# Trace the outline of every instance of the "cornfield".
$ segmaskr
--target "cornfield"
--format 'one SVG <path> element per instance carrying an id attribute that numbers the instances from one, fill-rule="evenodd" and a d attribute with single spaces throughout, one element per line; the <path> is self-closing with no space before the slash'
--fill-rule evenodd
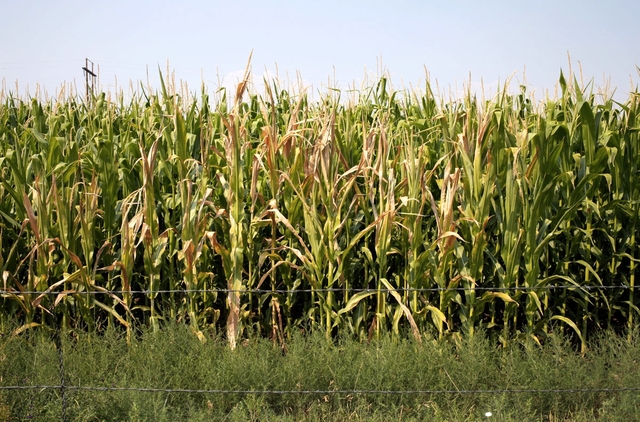
<path id="1" fill-rule="evenodd" d="M 3 288 L 0 310 L 4 320 L 19 321 L 14 334 L 55 324 L 72 329 L 95 331 L 114 324 L 129 330 L 142 323 L 156 329 L 166 320 L 185 322 L 203 342 L 206 330 L 224 330 L 231 347 L 250 332 L 282 342 L 296 330 L 320 329 L 330 336 L 343 331 L 363 340 L 388 332 L 395 336 L 456 337 L 481 330 L 502 343 L 521 338 L 542 341 L 551 331 L 565 331 L 584 346 L 588 335 L 598 328 L 632 326 L 640 302 L 634 293 L 636 267 L 640 255 L 636 241 L 640 192 L 639 94 L 632 92 L 626 104 L 599 97 L 574 79 L 560 74 L 558 97 L 535 104 L 524 90 L 517 96 L 504 89 L 487 101 L 468 93 L 460 100 L 443 101 L 427 84 L 424 93 L 393 91 L 384 77 L 349 101 L 334 92 L 314 102 L 305 94 L 293 95 L 272 80 L 260 96 L 247 91 L 247 78 L 238 87 L 230 106 L 225 92 L 214 102 L 204 88 L 199 96 L 180 95 L 169 77 L 156 93 L 142 90 L 129 101 L 102 93 L 85 102 L 73 97 L 57 100 L 19 99 L 3 91 L 0 104 L 0 260 Z"/>

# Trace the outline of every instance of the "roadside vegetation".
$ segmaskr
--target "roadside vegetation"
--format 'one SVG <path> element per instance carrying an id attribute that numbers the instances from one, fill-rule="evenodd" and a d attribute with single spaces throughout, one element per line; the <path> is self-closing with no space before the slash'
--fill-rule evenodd
<path id="1" fill-rule="evenodd" d="M 269 340 L 258 337 L 243 341 L 233 352 L 222 336 L 207 333 L 207 343 L 201 343 L 185 324 L 164 326 L 158 333 L 148 327 L 126 342 L 126 333 L 112 328 L 101 334 L 63 335 L 62 345 L 66 386 L 217 390 L 255 390 L 256 394 L 65 390 L 66 412 L 68 421 L 201 421 L 218 420 L 237 421 L 264 420 L 318 421 L 369 420 L 438 421 L 552 421 L 635 420 L 640 408 L 639 391 L 594 392 L 486 393 L 464 393 L 459 390 L 478 390 L 638 388 L 638 360 L 640 345 L 636 329 L 631 334 L 631 340 L 612 332 L 596 334 L 584 354 L 577 353 L 570 341 L 552 335 L 542 347 L 532 341 L 499 348 L 484 335 L 468 336 L 459 342 L 430 340 L 419 343 L 412 338 L 395 339 L 388 333 L 369 343 L 358 342 L 350 335 L 338 335 L 332 343 L 320 332 L 293 335 L 284 353 Z M 59 355 L 50 336 L 35 332 L 12 338 L 5 326 L 0 342 L 0 373 L 3 385 L 60 385 Z M 60 389 L 0 390 L 0 415 L 10 416 L 7 420 L 60 420 L 62 403 Z M 393 394 L 373 393 L 355 394 L 338 390 L 421 390 L 444 390 L 448 393 Z M 323 391 L 315 394 L 259 394 L 265 390 L 290 391 Z"/>

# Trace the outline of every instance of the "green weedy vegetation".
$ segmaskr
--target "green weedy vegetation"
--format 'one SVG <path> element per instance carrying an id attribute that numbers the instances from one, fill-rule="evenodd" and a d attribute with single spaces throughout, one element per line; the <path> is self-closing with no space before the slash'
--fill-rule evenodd
<path id="1" fill-rule="evenodd" d="M 128 390 L 95 391 L 66 389 L 66 416 L 68 421 L 346 421 L 584 421 L 636 421 L 640 406 L 638 391 L 602 391 L 470 394 L 456 392 L 462 390 L 478 390 L 638 388 L 637 360 L 640 352 L 638 330 L 630 331 L 631 342 L 611 331 L 594 336 L 585 355 L 575 353 L 574 344 L 553 334 L 543 346 L 526 347 L 513 342 L 500 350 L 484 335 L 466 336 L 459 342 L 430 340 L 419 343 L 414 339 L 393 339 L 389 331 L 369 344 L 357 341 L 350 333 L 337 336 L 334 342 L 328 342 L 321 331 L 291 335 L 285 355 L 266 338 L 246 339 L 231 352 L 225 338 L 207 335 L 207 343 L 200 342 L 185 324 L 169 323 L 158 332 L 147 326 L 127 343 L 125 332 L 109 327 L 102 334 L 82 333 L 62 337 L 66 385 L 117 388 L 142 388 L 256 391 L 256 394 L 175 393 Z M 58 352 L 45 332 L 29 331 L 22 336 L 11 337 L 7 324 L 0 339 L 0 385 L 59 385 Z M 62 394 L 56 389 L 0 390 L 0 420 L 58 421 L 61 417 Z M 394 394 L 370 394 L 330 393 L 339 390 L 422 390 L 446 390 L 450 393 Z M 259 394 L 263 390 L 296 391 L 322 390 L 322 394 Z"/>
<path id="2" fill-rule="evenodd" d="M 241 83 L 229 108 L 225 93 L 214 103 L 204 88 L 198 99 L 178 92 L 173 81 L 163 81 L 159 93 L 141 91 L 130 101 L 101 94 L 86 103 L 73 97 L 56 100 L 19 99 L 4 91 L 0 97 L 0 260 L 3 288 L 0 311 L 4 320 L 20 321 L 13 335 L 56 323 L 67 329 L 94 332 L 121 325 L 131 337 L 132 329 L 175 321 L 185 322 L 202 342 L 211 330 L 224 331 L 232 348 L 250 332 L 283 343 L 301 329 L 321 330 L 329 338 L 341 331 L 361 341 L 390 335 L 400 340 L 407 333 L 419 340 L 468 337 L 479 331 L 504 345 L 525 339 L 543 343 L 553 330 L 571 335 L 584 352 L 590 335 L 599 328 L 633 328 L 639 300 L 630 289 L 589 289 L 603 285 L 634 287 L 639 251 L 636 241 L 640 192 L 639 94 L 633 92 L 624 104 L 602 97 L 561 74 L 559 97 L 534 104 L 525 92 L 513 96 L 505 89 L 486 102 L 468 94 L 460 101 L 440 101 L 427 83 L 425 93 L 395 92 L 385 79 L 359 93 L 355 101 L 345 101 L 335 92 L 313 102 L 304 94 L 293 96 L 270 81 L 262 97 L 246 91 L 246 80 Z M 178 293 L 164 290 L 230 289 L 234 292 Z M 551 284 L 574 285 L 573 289 L 546 289 Z M 418 292 L 423 288 L 443 288 L 441 292 Z M 255 289 L 288 291 L 246 292 Z"/>

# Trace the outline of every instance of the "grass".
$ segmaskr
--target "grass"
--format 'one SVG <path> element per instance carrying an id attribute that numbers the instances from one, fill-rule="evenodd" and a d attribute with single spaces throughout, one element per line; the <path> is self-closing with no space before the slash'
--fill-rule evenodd
<path id="1" fill-rule="evenodd" d="M 223 337 L 205 334 L 208 340 L 203 344 L 186 325 L 168 325 L 155 332 L 150 328 L 128 341 L 122 332 L 110 329 L 101 335 L 71 332 L 62 335 L 66 385 L 80 386 L 223 390 L 415 390 L 574 389 L 638 387 L 638 361 L 640 342 L 637 330 L 629 334 L 632 341 L 612 332 L 603 332 L 590 341 L 588 350 L 581 355 L 569 340 L 553 333 L 541 347 L 530 342 L 499 348 L 482 334 L 457 340 L 426 341 L 419 345 L 414 339 L 394 339 L 390 334 L 368 344 L 355 341 L 349 334 L 330 343 L 321 331 L 296 335 L 286 343 L 286 352 L 261 337 L 249 337 L 232 352 Z M 640 410 L 639 392 L 450 394 L 293 394 L 271 395 L 67 390 L 66 397 L 68 421 L 126 420 L 139 421 L 260 420 L 498 420 L 502 421 L 545 420 L 633 420 Z M 51 336 L 42 331 L 32 331 L 27 335 L 12 337 L 6 329 L 0 343 L 0 367 L 1 385 L 59 385 L 58 353 Z M 60 390 L 33 390 L 5 390 L 0 392 L 0 415 L 6 420 L 59 420 L 61 416 Z"/>

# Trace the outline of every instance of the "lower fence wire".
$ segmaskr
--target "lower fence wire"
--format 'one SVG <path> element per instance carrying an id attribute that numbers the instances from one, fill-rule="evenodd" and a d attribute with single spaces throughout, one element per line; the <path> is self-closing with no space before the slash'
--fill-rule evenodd
<path id="1" fill-rule="evenodd" d="M 172 393 L 205 394 L 278 395 L 327 395 L 334 394 L 371 395 L 375 394 L 392 395 L 417 395 L 440 394 L 551 394 L 565 393 L 569 394 L 607 392 L 640 392 L 640 387 L 610 388 L 560 389 L 493 389 L 471 390 L 341 390 L 337 389 L 333 390 L 226 390 L 192 389 L 148 388 L 126 387 L 106 387 L 59 385 L 37 385 L 32 386 L 0 386 L 0 390 L 58 389 L 65 390 L 110 392 L 108 391 L 129 391 L 153 393 Z"/>

